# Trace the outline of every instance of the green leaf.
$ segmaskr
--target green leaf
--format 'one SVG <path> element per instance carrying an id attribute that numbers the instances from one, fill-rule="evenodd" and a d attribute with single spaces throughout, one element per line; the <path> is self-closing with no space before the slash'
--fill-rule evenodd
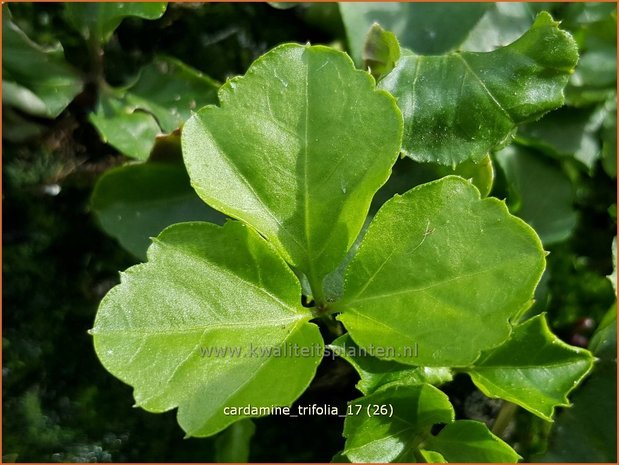
<path id="1" fill-rule="evenodd" d="M 504 203 L 492 198 L 481 199 L 478 190 L 461 178 L 450 176 L 415 188 L 385 203 L 374 219 L 346 272 L 346 287 L 342 301 L 335 304 L 335 309 L 343 312 L 339 317 L 356 343 L 366 349 L 369 345 L 394 347 L 395 356 L 386 358 L 407 364 L 456 367 L 469 365 L 485 350 L 498 346 L 508 338 L 511 328 L 509 321 L 528 307 L 545 266 L 544 251 L 534 231 L 522 221 L 510 215 Z M 406 356 L 413 346 L 418 348 L 417 357 Z"/>
<path id="2" fill-rule="evenodd" d="M 593 357 L 590 352 L 564 343 L 550 332 L 544 315 L 539 315 L 515 327 L 510 338 L 504 344 L 490 352 L 483 354 L 468 371 L 473 381 L 482 392 L 490 397 L 500 398 L 518 404 L 541 418 L 551 421 L 556 407 L 570 405 L 567 396 L 583 379 L 593 367 Z"/>
<path id="3" fill-rule="evenodd" d="M 396 362 L 379 359 L 360 348 L 346 333 L 332 342 L 328 347 L 351 364 L 360 375 L 360 380 L 356 386 L 361 392 L 367 395 L 390 383 L 395 382 L 406 385 L 428 384 L 437 385 L 443 384 L 452 380 L 452 374 L 448 367 L 414 367 Z"/>
<path id="4" fill-rule="evenodd" d="M 495 154 L 497 163 L 506 177 L 508 188 L 508 198 L 511 211 L 523 219 L 535 229 L 545 245 L 552 244 L 569 238 L 577 224 L 577 216 L 573 206 L 574 196 L 569 178 L 561 171 L 560 167 L 553 165 L 538 154 L 518 146 L 511 145 Z"/>
<path id="5" fill-rule="evenodd" d="M 581 107 L 603 102 L 616 92 L 617 62 L 617 21 L 616 10 L 613 14 L 604 16 L 599 20 L 585 23 L 582 27 L 575 28 L 574 33 L 579 43 L 579 49 L 581 53 L 581 58 L 572 76 L 566 89 L 566 100 L 568 104 Z"/>
<path id="6" fill-rule="evenodd" d="M 100 97 L 95 112 L 89 114 L 89 120 L 94 125 L 104 142 L 109 144 L 125 155 L 142 161 L 147 159 L 155 144 L 155 139 L 160 133 L 160 129 L 154 117 L 148 113 L 141 111 L 136 111 L 127 105 L 120 95 L 109 94 L 106 90 Z"/>
<path id="7" fill-rule="evenodd" d="M 219 91 L 220 107 L 207 106 L 186 123 L 182 136 L 183 154 L 193 185 L 201 198 L 220 211 L 249 223 L 273 243 L 287 261 L 307 275 L 317 300 L 322 301 L 322 281 L 325 275 L 335 269 L 355 240 L 364 222 L 373 195 L 387 179 L 400 147 L 402 125 L 401 116 L 392 97 L 385 92 L 375 90 L 373 80 L 366 72 L 355 70 L 351 61 L 345 54 L 325 47 L 284 44 L 265 54 L 252 65 L 245 76 L 228 81 Z"/>
<path id="8" fill-rule="evenodd" d="M 465 178 L 478 188 L 482 197 L 488 196 L 492 189 L 494 181 L 495 173 L 492 161 L 490 155 L 486 155 L 483 159 L 476 163 L 470 160 L 461 163 L 454 168 L 437 164 L 432 164 L 439 177 L 453 174 Z"/>
<path id="9" fill-rule="evenodd" d="M 344 425 L 345 447 L 343 453 L 353 462 L 412 462 L 422 459 L 442 462 L 487 462 L 516 463 L 520 457 L 512 448 L 490 432 L 484 424 L 474 421 L 454 421 L 454 411 L 446 395 L 430 385 L 406 386 L 393 384 L 372 394 L 353 401 L 349 405 Z M 431 434 L 432 426 L 443 423 L 448 424 L 435 436 Z"/>
<path id="10" fill-rule="evenodd" d="M 519 143 L 536 148 L 554 157 L 572 157 L 584 164 L 591 173 L 600 155 L 600 146 L 598 141 L 597 132 L 607 116 L 610 116 L 604 108 L 595 108 L 579 109 L 571 107 L 564 107 L 550 113 L 537 122 L 526 124 L 519 128 L 516 139 Z"/>
<path id="11" fill-rule="evenodd" d="M 589 349 L 598 357 L 604 360 L 612 361 L 616 361 L 617 331 L 617 313 L 616 302 L 606 314 L 598 326 L 589 344 Z"/>
<path id="12" fill-rule="evenodd" d="M 575 461 L 588 462 L 617 462 L 617 354 L 616 335 L 617 331 L 616 304 L 608 312 L 591 340 L 589 347 L 600 358 L 590 378 L 572 396 L 573 406 L 559 413 L 550 437 L 547 453 L 542 456 L 540 462 L 571 462 Z"/>
<path id="13" fill-rule="evenodd" d="M 29 39 L 11 20 L 10 11 L 3 5 L 2 28 L 3 54 L 2 67 L 3 80 L 2 85 L 2 94 L 3 104 L 9 105 L 29 114 L 49 118 L 56 118 L 82 90 L 83 84 L 78 74 L 70 65 L 65 62 L 63 50 L 59 43 L 55 48 L 43 48 Z"/>
<path id="14" fill-rule="evenodd" d="M 447 396 L 438 389 L 426 384 L 412 386 L 395 385 L 378 391 L 371 395 L 359 398 L 349 404 L 349 414 L 345 420 L 344 427 L 345 447 L 343 453 L 353 462 L 391 462 L 415 449 L 429 436 L 432 426 L 439 423 L 448 423 L 454 421 L 454 412 Z M 374 411 L 375 406 L 383 406 L 392 407 L 393 415 L 368 415 Z"/>
<path id="15" fill-rule="evenodd" d="M 126 97 L 129 105 L 147 111 L 155 117 L 164 132 L 169 133 L 178 128 L 191 116 L 192 111 L 205 105 L 217 102 L 217 92 L 219 85 L 212 79 L 198 71 L 173 58 L 158 55 L 153 62 L 143 68 L 136 83 L 129 90 Z"/>
<path id="16" fill-rule="evenodd" d="M 490 4 L 478 3 L 357 3 L 342 2 L 339 5 L 347 36 L 351 54 L 356 61 L 361 60 L 364 40 L 368 30 L 375 22 L 394 33 L 402 46 L 411 49 L 417 53 L 431 55 L 441 54 L 455 49 L 464 41 L 471 30 L 489 8 Z"/>
<path id="17" fill-rule="evenodd" d="M 602 132 L 603 145 L 602 148 L 602 164 L 605 171 L 608 175 L 614 179 L 617 177 L 617 113 L 616 96 L 607 106 L 607 116 L 604 122 Z"/>
<path id="18" fill-rule="evenodd" d="M 466 420 L 460 420 L 445 426 L 438 435 L 430 439 L 423 447 L 439 453 L 448 462 L 509 463 L 516 463 L 521 458 L 511 447 L 489 431 L 485 424 L 476 421 Z"/>
<path id="19" fill-rule="evenodd" d="M 377 80 L 382 76 L 387 74 L 392 71 L 396 63 L 400 57 L 400 47 L 396 37 L 392 32 L 386 31 L 375 22 L 368 33 L 363 50 L 363 58 L 365 66 Z"/>
<path id="20" fill-rule="evenodd" d="M 217 437 L 215 444 L 215 461 L 219 463 L 249 463 L 250 445 L 251 439 L 255 432 L 256 427 L 252 420 L 247 419 L 243 419 L 231 425 Z"/>
<path id="21" fill-rule="evenodd" d="M 190 116 L 194 109 L 217 101 L 217 83 L 201 73 L 172 58 L 161 56 L 157 56 L 152 63 L 142 68 L 136 82 L 127 89 L 104 88 L 95 112 L 90 114 L 90 119 L 97 129 L 103 140 L 126 155 L 139 160 L 145 160 L 153 149 L 156 136 L 161 133 L 169 133 L 180 127 Z"/>
<path id="22" fill-rule="evenodd" d="M 530 3 L 522 2 L 497 2 L 489 5 L 485 13 L 468 35 L 466 39 L 459 48 L 461 50 L 481 52 L 488 52 L 500 47 L 507 45 L 517 39 L 529 29 L 535 18 L 535 6 Z"/>
<path id="23" fill-rule="evenodd" d="M 151 20 L 160 18 L 166 10 L 167 2 L 143 2 L 145 3 L 125 2 L 83 3 L 65 3 L 65 16 L 69 23 L 73 25 L 85 39 L 95 41 L 100 43 L 107 42 L 110 38 L 115 29 L 119 26 L 122 20 L 127 17 L 136 17 Z"/>
<path id="24" fill-rule="evenodd" d="M 420 455 L 424 460 L 427 463 L 448 463 L 445 459 L 440 453 L 433 451 L 423 450 L 423 449 L 419 451 Z"/>
<path id="25" fill-rule="evenodd" d="M 121 275 L 121 284 L 113 288 L 102 301 L 92 331 L 96 352 L 101 362 L 112 374 L 133 387 L 136 405 L 152 412 L 163 412 L 178 407 L 178 422 L 188 435 L 201 437 L 215 434 L 241 418 L 264 415 L 258 412 L 225 414 L 224 407 L 264 407 L 289 405 L 304 391 L 313 377 L 322 354 L 322 339 L 316 326 L 307 322 L 313 317 L 307 308 L 301 307 L 301 291 L 296 277 L 272 247 L 252 229 L 238 222 L 228 222 L 222 227 L 207 223 L 184 223 L 169 227 L 157 237 L 148 252 L 148 262 L 131 268 Z M 310 356 L 282 351 L 296 344 L 308 350 Z M 260 350 L 254 357 L 252 350 Z"/>
<path id="26" fill-rule="evenodd" d="M 146 251 L 150 243 L 150 238 L 157 235 L 166 227 L 172 224 L 186 221 L 201 220 L 222 224 L 226 220 L 224 216 L 205 205 L 190 186 L 189 178 L 183 166 L 170 163 L 148 163 L 127 165 L 107 171 L 96 183 L 91 200 L 91 206 L 104 230 L 119 241 L 122 246 L 142 260 L 146 259 Z"/>
<path id="27" fill-rule="evenodd" d="M 546 13 L 540 13 L 529 31 L 512 44 L 488 53 L 461 52 L 443 56 L 422 56 L 411 54 L 402 57 L 394 70 L 381 81 L 380 86 L 395 95 L 404 117 L 403 153 L 418 161 L 435 162 L 446 165 L 456 165 L 466 160 L 479 161 L 494 148 L 507 142 L 518 124 L 534 120 L 563 104 L 563 90 L 578 58 L 577 47 L 570 35 L 558 28 L 558 24 Z"/>

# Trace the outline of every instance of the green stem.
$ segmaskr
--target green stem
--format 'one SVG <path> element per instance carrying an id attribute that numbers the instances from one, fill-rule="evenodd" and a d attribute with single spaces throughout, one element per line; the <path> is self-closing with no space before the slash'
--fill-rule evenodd
<path id="1" fill-rule="evenodd" d="M 496 435 L 500 437 L 504 435 L 506 429 L 511 422 L 518 407 L 517 405 L 505 400 L 493 424 L 492 428 L 492 432 Z"/>
<path id="2" fill-rule="evenodd" d="M 307 277 L 309 282 L 312 293 L 312 297 L 315 302 L 317 307 L 322 308 L 326 306 L 326 299 L 324 293 L 322 284 L 322 280 L 318 280 L 313 276 L 308 275 Z"/>

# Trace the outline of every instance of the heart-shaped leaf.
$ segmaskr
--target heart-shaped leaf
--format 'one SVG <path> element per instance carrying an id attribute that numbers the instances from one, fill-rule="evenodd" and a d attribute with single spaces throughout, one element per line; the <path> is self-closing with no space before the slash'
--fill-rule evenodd
<path id="1" fill-rule="evenodd" d="M 593 357 L 590 352 L 565 344 L 550 332 L 543 314 L 539 315 L 514 328 L 512 335 L 503 345 L 483 355 L 475 362 L 475 366 L 468 371 L 475 384 L 488 396 L 501 398 L 517 404 L 545 419 L 551 420 L 556 406 L 569 406 L 567 396 L 582 380 L 593 367 Z"/>
<path id="2" fill-rule="evenodd" d="M 296 277 L 271 246 L 253 230 L 238 222 L 229 222 L 222 227 L 207 223 L 183 223 L 172 226 L 160 234 L 148 251 L 149 262 L 128 269 L 121 277 L 121 284 L 113 288 L 102 301 L 92 331 L 97 355 L 107 370 L 134 387 L 135 404 L 151 412 L 162 412 L 178 407 L 178 423 L 190 436 L 208 436 L 218 432 L 243 416 L 265 416 L 265 412 L 226 412 L 225 407 L 263 407 L 289 405 L 303 392 L 313 377 L 322 353 L 322 339 L 316 326 L 307 321 L 313 317 L 309 311 L 301 306 L 301 291 Z M 287 352 L 287 347 L 307 348 L 307 353 Z"/>
<path id="3" fill-rule="evenodd" d="M 393 352 L 384 358 L 404 363 L 425 366 L 468 366 L 479 356 L 481 351 L 496 347 L 508 338 L 511 328 L 509 321 L 530 305 L 534 290 L 545 267 L 544 251 L 534 231 L 521 220 L 509 214 L 505 204 L 494 198 L 480 199 L 479 190 L 461 178 L 451 176 L 417 187 L 385 203 L 372 221 L 356 255 L 347 268 L 344 295 L 334 308 L 343 312 L 339 317 L 356 343 L 366 349 L 369 345 L 393 347 Z M 411 357 L 413 347 L 417 349 Z"/>
<path id="4" fill-rule="evenodd" d="M 486 53 L 463 52 L 440 56 L 423 56 L 409 54 L 402 57 L 393 71 L 381 81 L 380 87 L 390 91 L 396 98 L 404 116 L 403 153 L 418 161 L 435 162 L 447 165 L 455 165 L 469 159 L 477 162 L 498 145 L 506 142 L 517 124 L 536 119 L 563 104 L 563 90 L 578 59 L 577 46 L 571 36 L 558 28 L 558 24 L 546 13 L 540 13 L 529 31 L 520 38 L 508 46 Z"/>
<path id="5" fill-rule="evenodd" d="M 182 136 L 183 154 L 193 186 L 207 203 L 230 216 L 241 219 L 254 227 L 272 242 L 287 261 L 307 275 L 316 299 L 322 301 L 322 281 L 325 275 L 336 268 L 356 238 L 364 222 L 373 195 L 387 179 L 400 149 L 402 119 L 393 99 L 387 92 L 375 90 L 373 80 L 368 73 L 355 69 L 348 55 L 326 47 L 285 44 L 265 54 L 252 65 L 245 76 L 228 81 L 219 91 L 220 107 L 207 106 L 186 123 Z"/>

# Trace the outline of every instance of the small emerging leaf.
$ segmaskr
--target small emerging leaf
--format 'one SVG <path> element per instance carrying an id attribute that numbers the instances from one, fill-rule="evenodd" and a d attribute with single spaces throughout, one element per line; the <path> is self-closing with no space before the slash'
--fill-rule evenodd
<path id="1" fill-rule="evenodd" d="M 392 71 L 396 63 L 400 56 L 400 47 L 396 37 L 392 32 L 386 31 L 379 25 L 375 23 L 371 28 L 367 36 L 363 51 L 363 57 L 366 68 L 368 68 L 377 81 L 381 76 L 385 75 Z"/>
<path id="2" fill-rule="evenodd" d="M 421 54 L 434 55 L 448 52 L 457 49 L 487 10 L 491 8 L 491 4 L 477 3 L 383 2 L 340 2 L 339 6 L 353 58 L 358 62 L 362 57 L 364 39 L 372 24 L 376 23 L 395 34 L 402 46 Z"/>
<path id="3" fill-rule="evenodd" d="M 410 54 L 401 57 L 395 69 L 381 81 L 380 87 L 390 91 L 396 98 L 404 116 L 403 153 L 418 161 L 455 165 L 467 160 L 479 161 L 494 148 L 507 141 L 518 124 L 536 119 L 563 104 L 563 90 L 578 59 L 577 46 L 571 36 L 558 28 L 558 24 L 546 13 L 541 13 L 529 31 L 511 45 L 486 53 L 463 52 L 440 56 L 422 56 Z"/>
<path id="4" fill-rule="evenodd" d="M 545 267 L 544 251 L 534 231 L 521 220 L 510 215 L 505 205 L 494 198 L 480 199 L 479 191 L 462 178 L 450 176 L 417 187 L 385 203 L 373 220 L 355 256 L 347 268 L 344 296 L 335 306 L 342 313 L 339 317 L 356 343 L 365 348 L 370 345 L 394 347 L 394 354 L 385 358 L 412 365 L 453 367 L 470 365 L 485 350 L 498 346 L 508 338 L 511 328 L 509 321 L 530 305 L 534 290 Z M 410 354 L 413 347 L 418 349 L 415 354 Z"/>
<path id="5" fill-rule="evenodd" d="M 551 420 L 556 406 L 569 406 L 567 395 L 578 385 L 591 369 L 593 365 L 593 357 L 590 352 L 565 344 L 550 332 L 544 316 L 539 315 L 514 328 L 513 332 L 509 340 L 499 347 L 483 355 L 475 362 L 475 366 L 468 371 L 472 379 L 482 392 L 491 397 L 497 397 L 517 404 L 546 420 Z"/>

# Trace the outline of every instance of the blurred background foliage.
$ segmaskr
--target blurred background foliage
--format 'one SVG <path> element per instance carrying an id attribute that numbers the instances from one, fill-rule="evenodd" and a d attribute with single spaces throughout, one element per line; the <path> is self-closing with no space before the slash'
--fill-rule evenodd
<path id="1" fill-rule="evenodd" d="M 359 67 L 363 65 L 363 43 L 373 21 L 394 32 L 402 45 L 421 53 L 445 53 L 455 49 L 483 51 L 511 42 L 530 26 L 537 11 L 548 10 L 574 35 L 580 47 L 581 59 L 566 91 L 566 106 L 517 130 L 512 143 L 489 155 L 480 165 L 446 168 L 400 158 L 389 181 L 377 194 L 370 214 L 395 193 L 453 172 L 475 179 L 537 230 L 548 252 L 548 267 L 528 316 L 547 311 L 553 330 L 568 343 L 591 348 L 599 359 L 593 374 L 572 396 L 574 407 L 560 411 L 553 426 L 520 409 L 514 410 L 499 433 L 528 461 L 616 461 L 616 292 L 608 276 L 614 273 L 612 246 L 616 228 L 616 11 L 615 3 L 403 4 L 184 3 L 118 4 L 13 3 L 3 6 L 3 142 L 3 461 L 78 462 L 113 461 L 329 461 L 342 447 L 342 420 L 328 417 L 285 418 L 275 417 L 239 422 L 212 439 L 184 439 L 171 411 L 157 416 L 132 407 L 131 389 L 108 374 L 97 361 L 87 329 L 91 327 L 99 300 L 118 280 L 118 271 L 144 259 L 149 240 L 169 224 L 187 220 L 224 221 L 224 216 L 200 202 L 190 186 L 180 155 L 179 129 L 192 110 L 216 101 L 218 83 L 244 72 L 255 58 L 282 42 L 323 43 L 349 52 Z M 325 359 L 313 384 L 298 402 L 343 405 L 357 396 L 355 373 L 342 361 Z M 492 422 L 505 409 L 499 401 L 487 399 L 461 374 L 445 387 L 460 417 Z"/>

